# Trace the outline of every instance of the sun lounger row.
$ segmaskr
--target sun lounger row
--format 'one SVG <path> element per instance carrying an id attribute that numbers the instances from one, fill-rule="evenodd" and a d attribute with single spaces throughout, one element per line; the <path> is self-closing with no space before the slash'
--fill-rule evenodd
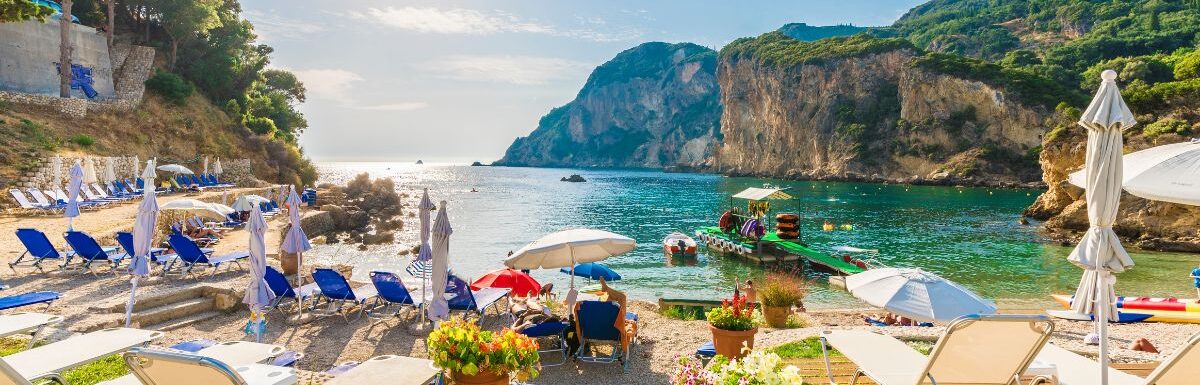
<path id="1" fill-rule="evenodd" d="M 198 175 L 192 174 L 184 174 L 182 175 L 178 175 L 174 178 L 173 182 L 178 185 L 183 186 L 202 189 L 213 188 L 223 188 L 234 187 L 234 184 L 221 182 L 215 175 L 209 174 L 202 174 Z"/>
<path id="2" fill-rule="evenodd" d="M 117 267 L 126 259 L 133 255 L 133 235 L 126 232 L 119 232 L 116 237 L 119 246 L 103 247 L 90 235 L 77 231 L 69 231 L 64 236 L 72 251 L 63 251 L 56 248 L 45 234 L 39 230 L 23 228 L 16 231 L 17 237 L 27 250 L 9 264 L 10 268 L 25 267 L 32 267 L 44 272 L 43 264 L 49 261 L 59 262 L 59 269 L 70 268 L 73 261 L 78 261 L 80 269 L 95 274 L 94 267 L 98 264 L 108 264 L 110 272 L 118 272 Z M 215 256 L 212 249 L 202 248 L 192 239 L 180 234 L 170 234 L 167 241 L 174 253 L 169 253 L 163 248 L 152 248 L 150 260 L 153 264 L 160 266 L 162 275 L 167 275 L 176 269 L 179 276 L 194 276 L 198 269 L 208 268 L 215 275 L 222 266 L 236 265 L 241 268 L 240 262 L 250 256 L 244 251 Z"/>

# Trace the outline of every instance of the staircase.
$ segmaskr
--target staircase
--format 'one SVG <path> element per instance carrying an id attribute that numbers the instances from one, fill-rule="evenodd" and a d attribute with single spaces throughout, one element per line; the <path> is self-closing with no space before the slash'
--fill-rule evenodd
<path id="1" fill-rule="evenodd" d="M 184 327 L 216 317 L 224 314 L 217 308 L 215 295 L 202 286 L 198 286 L 145 297 L 140 296 L 135 304 L 131 318 L 131 326 L 149 330 L 168 331 Z M 115 304 L 102 309 L 117 315 L 122 323 L 125 310 L 125 304 Z M 116 325 L 102 325 L 106 326 L 118 326 Z"/>

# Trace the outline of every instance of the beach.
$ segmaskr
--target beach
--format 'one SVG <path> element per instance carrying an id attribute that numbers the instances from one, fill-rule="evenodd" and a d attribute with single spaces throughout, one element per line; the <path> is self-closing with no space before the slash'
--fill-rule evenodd
<path id="1" fill-rule="evenodd" d="M 285 313 L 277 311 L 268 315 L 267 333 L 261 337 L 264 343 L 276 344 L 304 354 L 298 366 L 304 376 L 318 382 L 324 377 L 319 373 L 345 361 L 361 361 L 374 356 L 390 354 L 427 358 L 424 334 L 411 330 L 413 311 L 400 318 L 377 320 L 351 313 L 349 321 L 339 316 L 320 317 L 304 325 L 290 326 Z M 619 384 L 628 383 L 665 383 L 679 356 L 692 355 L 696 348 L 711 338 L 706 321 L 683 321 L 659 315 L 657 305 L 648 301 L 634 300 L 630 310 L 639 314 L 640 332 L 627 373 L 622 373 L 621 366 L 577 363 L 543 369 L 535 383 Z M 60 339 L 74 333 L 121 325 L 124 316 L 118 311 L 128 298 L 129 283 L 126 274 L 100 273 L 96 276 L 72 272 L 37 273 L 23 269 L 19 272 L 5 271 L 0 276 L 13 293 L 49 289 L 63 294 L 47 311 L 67 317 L 46 339 Z M 239 300 L 249 280 L 245 271 L 236 268 L 200 278 L 154 278 L 139 288 L 138 299 L 166 297 L 201 286 L 232 306 L 209 317 L 172 329 L 153 345 L 164 346 L 199 338 L 221 341 L 254 340 L 243 331 L 250 312 Z M 767 348 L 812 337 L 822 330 L 835 329 L 869 330 L 913 341 L 935 341 L 942 327 L 877 327 L 864 325 L 860 315 L 879 311 L 862 305 L 850 308 L 823 309 L 806 312 L 806 327 L 781 330 L 763 328 L 756 338 L 756 347 Z M 1152 362 L 1160 360 L 1196 330 L 1191 324 L 1139 323 L 1111 325 L 1113 358 L 1117 362 Z M 132 223 L 137 204 L 126 204 L 86 212 L 76 220 L 76 228 L 96 235 L 106 245 L 106 235 Z M 1096 347 L 1082 344 L 1082 336 L 1091 330 L 1092 323 L 1057 320 L 1053 342 L 1072 351 L 1094 355 Z M 36 227 L 52 234 L 65 228 L 65 219 L 55 216 L 37 217 L 7 217 L 0 221 L 0 231 L 10 232 L 19 227 Z M 270 265 L 279 266 L 275 251 L 287 216 L 280 215 L 270 219 L 267 240 Z M 245 248 L 248 232 L 236 229 L 215 246 L 217 254 Z M 1138 338 L 1146 338 L 1164 353 L 1158 355 L 1128 350 L 1128 345 Z M 0 243 L 7 260 L 15 259 L 21 247 L 14 237 Z M 1041 313 L 1037 308 L 1001 307 L 1004 313 Z M 496 330 L 507 323 L 489 314 L 486 325 Z M 415 237 L 416 226 L 407 226 L 397 237 L 403 239 Z M 405 207 L 415 207 L 417 194 L 409 192 L 403 202 Z M 185 197 L 205 199 L 219 198 L 220 193 L 210 192 Z M 160 203 L 183 197 L 164 196 Z M 249 190 L 234 190 L 230 196 Z"/>

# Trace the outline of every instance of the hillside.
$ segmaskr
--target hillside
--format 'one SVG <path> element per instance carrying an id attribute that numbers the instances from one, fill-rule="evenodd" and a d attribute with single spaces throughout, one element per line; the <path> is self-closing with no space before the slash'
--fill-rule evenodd
<path id="1" fill-rule="evenodd" d="M 779 28 L 777 31 L 792 38 L 803 41 L 814 41 L 834 37 L 855 35 L 867 31 L 867 28 L 850 25 L 818 26 L 811 26 L 805 23 L 789 23 Z"/>
<path id="2" fill-rule="evenodd" d="M 551 111 L 540 119 L 538 126 L 529 136 L 516 139 L 496 165 L 519 166 L 646 167 L 659 168 L 666 166 L 699 164 L 707 159 L 710 151 L 720 139 L 718 129 L 721 114 L 716 89 L 716 52 L 691 43 L 674 44 L 651 42 L 626 50 L 595 69 L 574 100 Z"/>

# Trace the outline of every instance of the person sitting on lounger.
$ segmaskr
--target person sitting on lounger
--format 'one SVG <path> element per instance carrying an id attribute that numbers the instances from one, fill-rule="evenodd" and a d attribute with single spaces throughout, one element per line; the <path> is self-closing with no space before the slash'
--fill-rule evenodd
<path id="1" fill-rule="evenodd" d="M 623 347 L 628 349 L 629 337 L 637 336 L 637 321 L 628 319 L 626 315 L 627 307 L 627 298 L 624 293 L 608 286 L 604 277 L 600 277 L 599 281 L 601 288 L 601 292 L 605 294 L 608 301 L 617 303 L 619 307 L 619 312 L 614 326 L 618 329 L 626 332 L 622 341 Z"/>
<path id="2" fill-rule="evenodd" d="M 221 238 L 223 235 L 219 232 L 213 229 L 201 228 L 185 223 L 181 224 L 184 234 L 193 239 L 204 238 Z"/>

